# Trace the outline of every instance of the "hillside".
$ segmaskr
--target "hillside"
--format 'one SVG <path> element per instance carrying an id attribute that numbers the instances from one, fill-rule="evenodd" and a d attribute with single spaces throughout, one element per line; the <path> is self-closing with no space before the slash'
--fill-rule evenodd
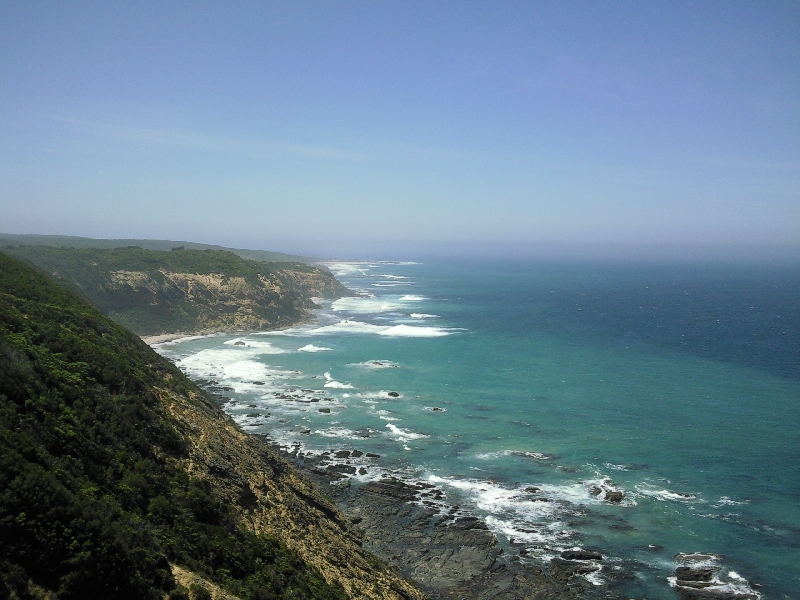
<path id="1" fill-rule="evenodd" d="M 244 259 L 227 251 L 178 248 L 171 250 L 148 250 L 137 247 L 113 248 L 67 248 L 44 246 L 9 246 L 4 251 L 39 267 L 82 295 L 118 323 L 140 335 L 248 330 L 266 330 L 289 326 L 309 319 L 314 297 L 333 298 L 350 294 L 328 271 L 302 263 L 268 263 Z"/>
<path id="2" fill-rule="evenodd" d="M 0 598 L 260 598 L 422 598 L 420 593 L 360 548 L 359 536 L 332 504 L 262 442 L 241 432 L 209 399 L 173 366 L 136 337 L 31 267 L 0 252 Z"/>
<path id="3" fill-rule="evenodd" d="M 246 259 L 264 262 L 300 262 L 312 265 L 319 260 L 315 258 L 262 250 L 231 248 L 218 245 L 184 241 L 141 239 L 101 239 L 75 236 L 28 234 L 12 234 L 0 233 L 0 246 L 47 246 L 67 248 L 117 248 L 135 246 L 150 250 L 170 250 L 175 247 L 183 246 L 188 249 L 203 250 L 207 249 L 228 251 Z"/>

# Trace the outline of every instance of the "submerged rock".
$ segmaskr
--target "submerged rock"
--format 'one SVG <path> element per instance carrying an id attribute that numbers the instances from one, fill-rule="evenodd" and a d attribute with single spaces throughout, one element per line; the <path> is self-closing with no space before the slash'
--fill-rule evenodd
<path id="1" fill-rule="evenodd" d="M 563 558 L 556 557 L 551 560 L 550 567 L 550 575 L 555 579 L 565 581 L 570 579 L 578 575 L 583 575 L 595 572 L 600 569 L 600 566 L 592 562 L 568 560 Z"/>
<path id="2" fill-rule="evenodd" d="M 602 560 L 602 554 L 599 552 L 587 550 L 568 550 L 561 552 L 561 557 L 568 560 Z"/>

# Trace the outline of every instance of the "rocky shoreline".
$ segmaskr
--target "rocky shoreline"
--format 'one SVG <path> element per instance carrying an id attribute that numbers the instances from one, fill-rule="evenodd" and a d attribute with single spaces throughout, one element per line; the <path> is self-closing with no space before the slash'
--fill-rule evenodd
<path id="1" fill-rule="evenodd" d="M 290 463 L 350 520 L 349 530 L 362 548 L 382 560 L 403 577 L 411 581 L 433 600 L 472 598 L 480 600 L 565 599 L 613 599 L 630 597 L 630 586 L 642 564 L 630 564 L 605 554 L 602 549 L 573 547 L 544 562 L 529 554 L 525 544 L 516 544 L 513 539 L 498 539 L 479 516 L 457 505 L 448 504 L 447 494 L 434 483 L 420 480 L 408 472 L 385 465 L 378 454 L 335 445 L 324 451 L 307 451 L 299 441 L 289 446 L 279 443 L 267 434 L 251 434 L 268 445 Z M 735 572 L 723 570 L 721 556 L 699 553 L 675 555 L 677 570 L 663 582 L 685 600 L 760 600 L 761 594 Z M 235 402 L 225 395 L 233 390 L 210 380 L 197 380 L 198 384 L 221 406 Z M 605 482 L 589 489 L 588 493 L 615 504 L 623 501 L 624 492 Z M 549 502 L 534 486 L 521 490 L 527 495 Z M 301 400 L 293 396 L 284 396 L 284 400 L 312 402 L 330 399 L 317 397 Z M 536 453 L 523 453 L 538 460 L 546 460 L 553 457 Z M 303 429 L 300 434 L 312 433 L 310 429 Z M 260 417 L 269 418 L 269 414 L 253 414 Z"/>
<path id="2" fill-rule="evenodd" d="M 437 600 L 464 598 L 514 600 L 533 598 L 545 600 L 560 598 L 567 599 L 618 598 L 609 584 L 597 585 L 585 577 L 602 569 L 602 554 L 596 551 L 578 550 L 566 551 L 548 566 L 528 564 L 517 553 L 507 552 L 480 518 L 443 501 L 443 492 L 431 483 L 410 481 L 386 472 L 373 480 L 361 482 L 350 476 L 367 473 L 364 464 L 380 462 L 378 454 L 341 449 L 318 455 L 303 453 L 299 446 L 287 448 L 271 442 L 268 435 L 257 435 L 286 458 L 302 473 L 350 519 L 361 537 L 362 546 L 418 585 L 431 598 Z"/>

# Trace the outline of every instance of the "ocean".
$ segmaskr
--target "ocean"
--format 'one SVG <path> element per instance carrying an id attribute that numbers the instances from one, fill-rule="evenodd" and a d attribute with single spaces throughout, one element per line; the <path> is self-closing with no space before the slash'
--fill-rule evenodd
<path id="1" fill-rule="evenodd" d="M 529 563 L 545 562 L 567 548 L 597 549 L 603 553 L 603 569 L 586 577 L 599 586 L 611 582 L 624 597 L 676 598 L 670 582 L 679 552 L 715 553 L 725 585 L 769 598 L 800 598 L 800 343 L 800 269 L 793 267 L 654 265 L 576 265 L 507 261 L 435 261 L 427 262 L 328 262 L 337 278 L 361 296 L 321 302 L 316 322 L 284 331 L 188 338 L 155 346 L 194 379 L 203 380 L 229 399 L 223 408 L 248 432 L 269 434 L 275 441 L 311 453 L 345 449 L 380 454 L 380 460 L 365 458 L 354 478 L 364 482 L 387 474 L 435 483 L 444 493 L 441 503 L 483 518 L 509 553 Z M 607 492 L 622 491 L 621 503 L 607 501 Z"/>

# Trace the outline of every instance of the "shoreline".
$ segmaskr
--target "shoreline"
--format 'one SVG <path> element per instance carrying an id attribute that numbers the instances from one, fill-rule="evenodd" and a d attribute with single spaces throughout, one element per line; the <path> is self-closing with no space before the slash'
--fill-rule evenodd
<path id="1" fill-rule="evenodd" d="M 541 600 L 621 600 L 630 596 L 625 588 L 637 577 L 634 564 L 624 564 L 599 547 L 568 547 L 545 562 L 538 561 L 513 539 L 503 540 L 489 528 L 484 518 L 472 511 L 447 502 L 435 482 L 405 477 L 400 470 L 382 467 L 380 455 L 333 443 L 326 451 L 308 451 L 300 443 L 282 444 L 267 433 L 249 432 L 237 424 L 241 432 L 267 445 L 289 463 L 298 475 L 334 504 L 347 519 L 361 546 L 416 585 L 432 600 L 464 598 L 510 600 L 534 598 Z M 760 600 L 760 593 L 746 584 L 722 575 L 725 568 L 723 557 L 715 554 L 681 552 L 673 558 L 677 564 L 675 574 L 664 581 L 664 589 L 672 588 L 682 599 Z M 221 410 L 230 399 L 224 395 L 228 388 L 217 388 L 216 381 L 190 378 Z M 355 474 L 367 474 L 367 469 L 380 474 L 360 481 Z M 537 496 L 538 487 L 524 490 Z"/>
<path id="2" fill-rule="evenodd" d="M 618 600 L 623 598 L 614 592 L 614 581 L 609 578 L 601 585 L 594 584 L 586 575 L 602 571 L 607 578 L 611 574 L 604 568 L 598 554 L 589 552 L 569 558 L 557 557 L 548 566 L 522 561 L 519 555 L 507 551 L 482 519 L 459 507 L 439 503 L 441 491 L 432 483 L 405 480 L 386 471 L 378 480 L 359 482 L 349 477 L 365 457 L 372 462 L 379 462 L 381 456 L 343 450 L 333 451 L 326 455 L 304 454 L 298 446 L 288 448 L 272 441 L 268 434 L 249 434 L 269 445 L 337 506 L 361 536 L 363 547 L 413 582 L 430 598 L 437 600 L 464 598 L 508 600 L 535 598 L 543 600 Z"/>
<path id="3" fill-rule="evenodd" d="M 308 317 L 301 319 L 294 323 L 283 325 L 273 328 L 249 329 L 219 328 L 214 328 L 201 330 L 194 332 L 180 332 L 156 334 L 140 335 L 138 337 L 149 346 L 152 346 L 168 342 L 218 335 L 233 334 L 249 335 L 267 332 L 281 331 L 289 329 L 314 322 L 317 318 L 312 312 Z"/>

